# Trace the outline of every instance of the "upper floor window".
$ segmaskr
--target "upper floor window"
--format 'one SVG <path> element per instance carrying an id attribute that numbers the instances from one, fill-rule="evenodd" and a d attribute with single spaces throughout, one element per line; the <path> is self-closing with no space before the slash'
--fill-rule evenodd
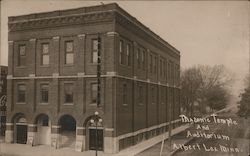
<path id="1" fill-rule="evenodd" d="M 157 56 L 155 56 L 154 65 L 154 72 L 157 73 Z"/>
<path id="2" fill-rule="evenodd" d="M 92 42 L 92 63 L 97 63 L 98 55 L 98 40 L 97 39 L 93 39 Z"/>
<path id="3" fill-rule="evenodd" d="M 97 83 L 91 83 L 91 103 L 92 103 L 96 104 L 97 102 Z"/>
<path id="4" fill-rule="evenodd" d="M 47 84 L 41 84 L 40 87 L 40 93 L 41 97 L 40 102 L 43 103 L 48 103 L 49 97 L 49 85 Z"/>
<path id="5" fill-rule="evenodd" d="M 150 71 L 152 74 L 153 66 L 153 57 L 151 53 L 150 55 L 150 62 L 149 60 Z"/>
<path id="6" fill-rule="evenodd" d="M 18 51 L 18 66 L 25 66 L 26 64 L 26 46 L 24 45 L 20 45 Z"/>
<path id="7" fill-rule="evenodd" d="M 127 57 L 127 65 L 130 66 L 130 44 L 127 44 L 126 48 L 127 52 L 126 51 Z"/>
<path id="8" fill-rule="evenodd" d="M 160 63 L 159 61 L 160 67 L 160 76 L 162 76 L 162 60 L 160 58 Z"/>
<path id="9" fill-rule="evenodd" d="M 144 93 L 142 85 L 139 85 L 138 88 L 138 92 L 139 96 L 138 97 L 138 101 L 139 105 L 143 105 L 143 97 L 144 99 L 143 93 Z"/>
<path id="10" fill-rule="evenodd" d="M 127 85 L 125 84 L 123 84 L 123 88 L 122 97 L 122 101 L 123 105 L 127 105 Z"/>
<path id="11" fill-rule="evenodd" d="M 64 103 L 73 103 L 73 95 L 74 97 L 73 92 L 73 83 L 65 83 L 64 86 Z"/>
<path id="12" fill-rule="evenodd" d="M 42 43 L 42 58 L 41 56 L 42 59 L 41 64 L 44 65 L 48 65 L 49 63 L 49 44 L 48 43 L 44 43 L 43 45 Z"/>
<path id="13" fill-rule="evenodd" d="M 21 103 L 25 103 L 26 101 L 26 85 L 24 84 L 19 84 L 18 87 L 18 89 L 17 102 Z"/>
<path id="14" fill-rule="evenodd" d="M 125 63 L 123 61 L 123 42 L 124 41 L 120 40 L 119 45 L 119 63 L 121 64 Z"/>
<path id="15" fill-rule="evenodd" d="M 145 50 L 143 50 L 142 53 L 142 58 L 141 56 L 142 62 L 142 67 L 144 71 L 145 67 Z"/>
<path id="16" fill-rule="evenodd" d="M 65 64 L 73 64 L 74 62 L 74 52 L 73 41 L 66 41 L 65 44 Z"/>
<path id="17" fill-rule="evenodd" d="M 139 69 L 140 67 L 140 54 L 141 56 L 140 51 L 141 53 L 140 48 L 138 48 L 137 51 L 137 56 L 136 54 L 137 61 L 137 65 Z"/>
<path id="18" fill-rule="evenodd" d="M 151 96 L 152 100 L 151 98 L 152 104 L 155 104 L 156 100 L 155 102 L 155 91 L 154 87 L 151 88 L 151 92 L 152 98 Z"/>

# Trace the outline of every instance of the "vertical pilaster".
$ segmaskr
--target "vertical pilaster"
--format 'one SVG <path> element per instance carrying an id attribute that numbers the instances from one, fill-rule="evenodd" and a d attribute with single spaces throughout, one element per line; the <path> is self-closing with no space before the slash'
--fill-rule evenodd
<path id="1" fill-rule="evenodd" d="M 57 125 L 52 125 L 51 134 L 51 147 L 56 148 L 54 149 L 58 149 L 60 146 L 60 139 L 61 135 L 60 134 L 60 130 L 61 126 Z"/>
<path id="2" fill-rule="evenodd" d="M 9 41 L 8 44 L 8 75 L 13 75 L 13 71 L 14 61 L 13 63 L 14 57 L 14 42 L 13 41 Z"/>
<path id="3" fill-rule="evenodd" d="M 77 127 L 76 130 L 76 139 L 75 150 L 80 152 L 85 151 L 86 147 L 84 146 L 86 146 L 85 141 L 86 132 L 85 127 Z"/>
<path id="4" fill-rule="evenodd" d="M 85 34 L 81 34 L 79 35 L 78 36 L 78 40 L 77 38 L 78 45 L 77 43 L 78 47 L 77 48 L 78 52 L 76 52 L 77 58 L 77 71 L 83 73 L 85 73 L 85 64 L 84 66 L 85 62 L 85 54 L 84 56 L 86 44 L 85 39 L 85 37 L 86 39 Z"/>
<path id="5" fill-rule="evenodd" d="M 27 95 L 28 103 L 30 106 L 29 108 L 31 111 L 32 112 L 36 110 L 36 85 L 35 81 L 34 76 L 35 75 L 31 74 L 28 76 L 32 79 L 29 79 L 28 92 L 28 97 Z"/>
<path id="6" fill-rule="evenodd" d="M 105 53 L 105 58 L 101 58 L 103 59 L 101 61 L 105 63 L 105 70 L 108 72 L 117 72 L 117 66 L 119 62 L 120 61 L 115 61 L 118 60 L 118 56 L 115 54 L 119 54 L 117 52 L 117 44 L 119 40 L 119 38 L 118 40 L 119 34 L 116 32 L 107 32 L 107 34 L 104 40 L 105 43 L 101 45 L 104 45 L 105 45 L 105 50 L 104 47 L 104 46 L 101 46 L 104 48 L 101 48 L 106 51 L 102 53 Z"/>
<path id="7" fill-rule="evenodd" d="M 35 75 L 36 73 L 36 60 L 35 62 L 36 58 L 36 39 L 32 38 L 34 39 L 30 39 L 29 42 L 28 49 L 27 64 L 28 62 L 27 66 L 28 65 L 29 74 Z"/>
<path id="8" fill-rule="evenodd" d="M 60 60 L 60 37 L 58 36 L 56 36 L 52 38 L 52 46 L 53 52 L 51 53 L 50 54 L 52 58 L 53 61 L 51 61 L 51 65 L 53 69 L 53 73 L 59 74 Z"/>
<path id="9" fill-rule="evenodd" d="M 8 143 L 13 143 L 14 141 L 14 127 L 13 123 L 6 123 L 5 139 L 5 142 Z"/>
<path id="10" fill-rule="evenodd" d="M 27 144 L 31 146 L 37 145 L 37 125 L 35 124 L 30 124 L 28 125 L 27 140 Z"/>

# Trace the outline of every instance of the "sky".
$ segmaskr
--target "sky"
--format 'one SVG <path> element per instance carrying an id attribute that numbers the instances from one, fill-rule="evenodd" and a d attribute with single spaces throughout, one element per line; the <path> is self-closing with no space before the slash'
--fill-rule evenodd
<path id="1" fill-rule="evenodd" d="M 207 65 L 223 64 L 230 70 L 237 75 L 237 81 L 241 81 L 249 71 L 250 33 L 250 1 L 117 1 L 118 5 L 124 9 L 157 34 L 180 51 L 181 53 L 181 67 L 184 68 L 199 64 L 209 64 Z M 1 7 L 1 47 L 0 64 L 7 65 L 8 40 L 7 33 L 7 16 L 13 16 L 34 13 L 80 7 L 102 4 L 100 1 L 63 0 L 46 0 L 42 1 L 34 0 L 3 0 Z M 110 3 L 114 1 L 101 1 L 104 3 Z"/>

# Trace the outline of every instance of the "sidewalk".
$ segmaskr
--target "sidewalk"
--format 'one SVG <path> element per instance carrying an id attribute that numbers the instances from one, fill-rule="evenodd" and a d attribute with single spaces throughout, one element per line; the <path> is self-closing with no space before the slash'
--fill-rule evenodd
<path id="1" fill-rule="evenodd" d="M 12 144 L 1 143 L 0 146 L 0 155 L 3 156 L 95 156 L 95 151 L 91 151 L 77 152 L 72 148 L 68 148 L 54 149 L 47 145 L 36 146 L 32 147 L 30 145 Z M 136 145 L 123 150 L 116 154 L 107 154 L 103 152 L 99 151 L 98 152 L 98 156 L 134 156 L 142 152 L 159 143 L 161 143 L 163 136 L 163 134 L 158 136 L 151 139 L 145 141 Z M 189 127 L 188 125 L 185 125 L 172 130 L 172 135 L 178 134 Z M 170 149 L 164 145 L 164 149 L 163 152 L 166 153 L 170 153 Z M 164 134 L 164 138 L 167 139 L 168 137 L 168 132 Z M 178 142 L 182 142 L 185 140 L 178 140 Z"/>

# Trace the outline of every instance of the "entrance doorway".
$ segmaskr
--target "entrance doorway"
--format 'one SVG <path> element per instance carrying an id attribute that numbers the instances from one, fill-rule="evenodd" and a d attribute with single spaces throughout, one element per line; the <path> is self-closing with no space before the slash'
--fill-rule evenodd
<path id="1" fill-rule="evenodd" d="M 103 149 L 103 129 L 97 129 L 93 127 L 89 127 L 89 149 L 92 150 L 96 150 L 96 149 L 100 151 L 104 150 Z"/>
<path id="2" fill-rule="evenodd" d="M 61 126 L 61 147 L 68 147 L 73 148 L 75 147 L 76 135 L 76 120 L 70 115 L 65 115 L 60 118 L 59 123 Z"/>
<path id="3" fill-rule="evenodd" d="M 27 140 L 27 122 L 25 118 L 19 118 L 19 119 L 16 123 L 16 143 L 21 144 L 26 144 Z"/>
<path id="4" fill-rule="evenodd" d="M 36 121 L 37 125 L 37 144 L 40 145 L 50 145 L 51 139 L 51 124 L 48 116 L 44 114 L 42 114 L 38 116 Z"/>

